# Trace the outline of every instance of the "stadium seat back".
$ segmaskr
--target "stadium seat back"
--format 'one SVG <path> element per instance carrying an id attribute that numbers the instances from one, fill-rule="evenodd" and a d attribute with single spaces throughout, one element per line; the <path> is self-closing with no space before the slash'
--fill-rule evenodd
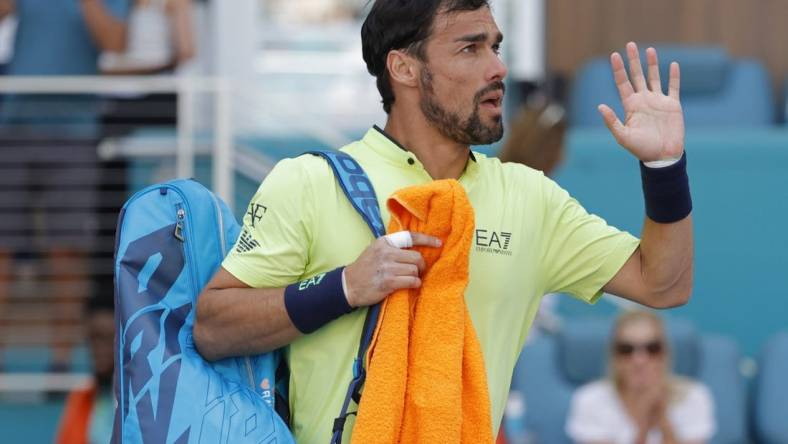
<path id="1" fill-rule="evenodd" d="M 710 127 L 734 124 L 741 126 L 767 126 L 775 123 L 775 111 L 770 80 L 765 67 L 758 61 L 747 59 L 735 59 L 728 56 L 722 48 L 708 47 L 657 46 L 663 91 L 667 91 L 670 63 L 677 60 L 681 67 L 681 95 L 686 125 L 690 127 Z M 579 70 L 575 78 L 570 98 L 570 123 L 575 126 L 592 127 L 602 127 L 604 123 L 597 110 L 597 106 L 604 103 L 612 107 L 620 117 L 624 116 L 617 89 L 612 77 L 608 57 L 599 57 L 589 61 Z M 641 60 L 645 69 L 645 53 L 641 50 Z"/>
<path id="2" fill-rule="evenodd" d="M 788 349 L 788 330 L 774 335 L 764 347 L 759 358 L 759 373 L 754 385 L 753 410 L 753 419 L 754 431 L 759 443 L 768 444 L 788 443 L 788 423 L 785 404 L 788 399 Z"/>
<path id="3" fill-rule="evenodd" d="M 601 318 L 571 319 L 557 335 L 540 335 L 523 350 L 513 376 L 512 389 L 524 393 L 526 408 L 526 426 L 537 442 L 572 443 L 565 431 L 565 424 L 573 392 L 581 385 L 606 376 L 613 320 Z M 715 413 L 718 429 L 712 444 L 735 444 L 747 442 L 744 383 L 739 373 L 740 354 L 734 342 L 728 338 L 700 335 L 690 322 L 678 319 L 668 319 L 666 325 L 675 373 L 697 379 L 707 385 L 715 400 Z"/>

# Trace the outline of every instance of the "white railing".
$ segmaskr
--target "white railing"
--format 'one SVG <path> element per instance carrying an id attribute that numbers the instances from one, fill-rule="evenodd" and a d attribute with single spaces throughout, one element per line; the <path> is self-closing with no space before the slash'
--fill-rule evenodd
<path id="1" fill-rule="evenodd" d="M 214 163 L 212 175 L 214 191 L 233 207 L 234 188 L 233 179 L 233 140 L 231 98 L 232 86 L 228 80 L 219 77 L 143 76 L 0 76 L 0 94 L 103 94 L 108 95 L 129 94 L 174 93 L 177 97 L 177 127 L 176 176 L 181 177 L 190 177 L 194 176 L 195 137 L 195 95 L 199 93 L 212 93 L 214 100 L 214 140 L 212 152 Z"/>

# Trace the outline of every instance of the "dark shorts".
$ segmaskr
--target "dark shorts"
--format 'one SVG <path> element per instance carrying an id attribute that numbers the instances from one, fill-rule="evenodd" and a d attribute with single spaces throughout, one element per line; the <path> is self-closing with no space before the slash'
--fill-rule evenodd
<path id="1" fill-rule="evenodd" d="M 95 246 L 97 190 L 99 182 L 99 167 L 96 137 L 56 135 L 18 126 L 14 128 L 0 128 L 0 248 L 17 252 L 37 252 L 58 248 L 64 248 L 89 251 Z"/>

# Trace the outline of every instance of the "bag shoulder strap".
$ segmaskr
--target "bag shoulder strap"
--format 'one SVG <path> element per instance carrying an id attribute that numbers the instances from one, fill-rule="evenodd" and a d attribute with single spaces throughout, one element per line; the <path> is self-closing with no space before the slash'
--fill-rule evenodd
<path id="1" fill-rule="evenodd" d="M 376 238 L 385 235 L 385 229 L 373 185 L 362 168 L 355 159 L 342 151 L 310 151 L 308 154 L 323 157 L 331 167 L 340 186 L 350 202 L 372 231 Z M 365 356 L 371 342 L 376 327 L 380 309 L 380 303 L 368 308 L 356 357 L 353 364 L 353 377 L 349 385 L 339 416 L 334 420 L 331 444 L 340 444 L 342 439 L 345 424 L 348 416 L 357 412 L 348 412 L 351 399 L 360 404 L 361 392 L 366 376 L 364 365 Z"/>

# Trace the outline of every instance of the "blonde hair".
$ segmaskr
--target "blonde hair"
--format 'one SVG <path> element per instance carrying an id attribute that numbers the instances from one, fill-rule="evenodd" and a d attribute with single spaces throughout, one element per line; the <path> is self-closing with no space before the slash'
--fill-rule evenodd
<path id="1" fill-rule="evenodd" d="M 612 338 L 609 348 L 608 373 L 610 379 L 620 396 L 624 387 L 621 375 L 617 374 L 615 362 L 616 356 L 615 349 L 620 333 L 626 326 L 640 322 L 648 322 L 654 327 L 663 348 L 663 370 L 669 393 L 670 403 L 677 402 L 685 397 L 691 380 L 672 373 L 672 359 L 671 352 L 663 321 L 655 312 L 639 309 L 625 312 L 619 316 L 614 324 Z"/>

